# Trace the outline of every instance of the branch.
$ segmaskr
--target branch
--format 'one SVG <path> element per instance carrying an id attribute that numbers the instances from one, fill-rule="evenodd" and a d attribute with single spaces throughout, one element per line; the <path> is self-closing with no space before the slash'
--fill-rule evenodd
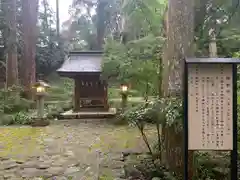
<path id="1" fill-rule="evenodd" d="M 229 16 L 228 15 L 228 20 L 226 24 L 228 25 L 229 23 L 232 19 L 236 13 L 238 9 L 240 6 L 240 0 L 236 0 L 237 3 L 235 4 L 237 5 L 233 7 L 231 12 Z M 219 30 L 216 37 L 218 37 L 220 34 L 223 28 L 223 26 L 220 26 Z M 231 0 L 234 1 L 235 1 L 235 0 Z"/>

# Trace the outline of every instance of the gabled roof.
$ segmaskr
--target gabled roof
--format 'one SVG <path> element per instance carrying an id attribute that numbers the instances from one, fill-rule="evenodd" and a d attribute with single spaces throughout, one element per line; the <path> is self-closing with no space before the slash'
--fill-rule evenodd
<path id="1" fill-rule="evenodd" d="M 59 73 L 72 73 L 91 72 L 101 72 L 102 57 L 103 53 L 102 51 L 75 51 L 69 53 L 69 56 L 62 65 L 57 71 Z"/>

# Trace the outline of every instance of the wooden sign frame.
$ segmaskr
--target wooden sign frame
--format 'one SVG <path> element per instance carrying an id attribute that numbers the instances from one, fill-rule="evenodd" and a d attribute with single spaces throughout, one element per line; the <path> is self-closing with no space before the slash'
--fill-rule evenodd
<path id="1" fill-rule="evenodd" d="M 196 150 L 216 150 L 220 151 L 227 150 L 231 151 L 231 179 L 237 179 L 237 64 L 240 64 L 240 59 L 235 58 L 185 58 L 184 83 L 184 88 L 183 95 L 184 99 L 183 103 L 184 111 L 184 156 L 185 154 L 184 163 L 184 179 L 189 180 L 188 171 L 188 152 Z M 219 131 L 220 133 L 221 142 L 219 142 Z"/>

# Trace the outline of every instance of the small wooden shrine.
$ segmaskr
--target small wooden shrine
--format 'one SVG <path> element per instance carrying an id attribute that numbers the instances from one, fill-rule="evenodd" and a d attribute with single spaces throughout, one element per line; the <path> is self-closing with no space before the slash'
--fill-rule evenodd
<path id="1" fill-rule="evenodd" d="M 106 81 L 101 79 L 101 68 L 103 51 L 98 51 L 78 52 L 70 52 L 68 57 L 63 64 L 60 69 L 57 70 L 60 76 L 68 77 L 73 78 L 75 82 L 74 95 L 74 112 L 82 111 L 86 111 L 93 110 L 93 111 L 100 110 L 108 111 L 109 108 L 108 103 L 108 94 L 107 89 L 108 89 Z"/>

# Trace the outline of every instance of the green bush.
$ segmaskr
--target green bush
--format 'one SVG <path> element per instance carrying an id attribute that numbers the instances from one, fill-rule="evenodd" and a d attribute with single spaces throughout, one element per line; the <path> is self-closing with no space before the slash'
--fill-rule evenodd
<path id="1" fill-rule="evenodd" d="M 32 118 L 28 113 L 24 112 L 19 112 L 13 115 L 13 122 L 12 124 L 26 125 L 30 125 L 32 121 Z"/>
<path id="2" fill-rule="evenodd" d="M 57 102 L 59 103 L 51 104 L 47 105 L 46 111 L 47 115 L 48 118 L 51 119 L 58 118 L 59 115 L 65 111 L 70 110 L 72 107 L 72 102 Z"/>
<path id="3" fill-rule="evenodd" d="M 174 98 L 170 98 L 168 99 L 156 99 L 150 102 L 144 103 L 141 104 L 132 108 L 122 114 L 121 115 L 122 118 L 132 123 L 137 122 L 135 121 L 142 122 L 155 123 L 158 121 L 158 123 L 163 124 L 168 123 L 166 124 L 171 125 L 177 123 L 179 126 L 183 123 L 175 120 L 182 120 L 183 116 L 182 101 L 178 99 Z"/>
<path id="4" fill-rule="evenodd" d="M 13 98 L 15 97 L 9 97 L 9 99 L 5 101 L 4 100 L 3 109 L 4 113 L 9 114 L 10 114 L 22 111 L 28 111 L 34 103 L 35 102 L 22 98 L 20 98 L 20 99 L 16 101 L 17 100 Z"/>
<path id="5" fill-rule="evenodd" d="M 0 125 L 29 125 L 32 121 L 32 117 L 28 114 L 25 112 L 20 112 L 13 114 L 9 115 L 5 114 L 2 114 L 0 120 Z"/>

